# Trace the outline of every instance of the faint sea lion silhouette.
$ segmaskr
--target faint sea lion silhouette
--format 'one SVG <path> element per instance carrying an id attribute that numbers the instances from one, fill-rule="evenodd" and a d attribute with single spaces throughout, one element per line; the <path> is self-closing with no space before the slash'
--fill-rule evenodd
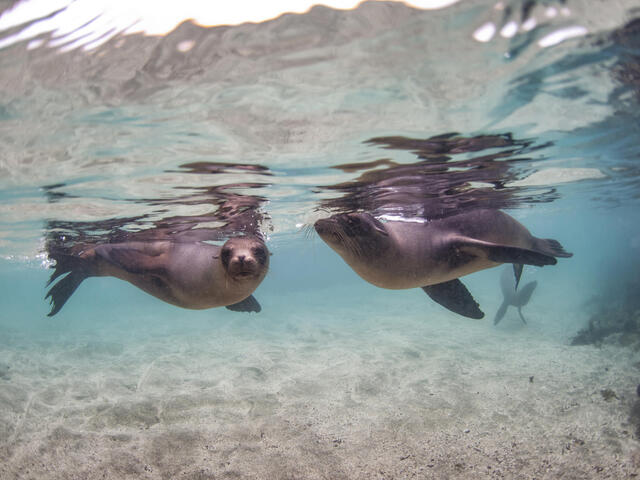
<path id="1" fill-rule="evenodd" d="M 502 291 L 504 298 L 502 304 L 498 309 L 494 318 L 494 325 L 497 325 L 503 318 L 509 306 L 513 306 L 517 307 L 519 315 L 523 323 L 527 323 L 523 315 L 521 310 L 529 301 L 533 292 L 537 285 L 536 280 L 525 285 L 518 290 L 516 280 L 518 273 L 514 276 L 510 268 L 506 268 L 502 270 L 500 282 Z"/>

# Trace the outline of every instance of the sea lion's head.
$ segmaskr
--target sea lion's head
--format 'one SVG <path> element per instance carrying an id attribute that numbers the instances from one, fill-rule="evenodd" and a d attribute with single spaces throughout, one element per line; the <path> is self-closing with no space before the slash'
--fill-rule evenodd
<path id="1" fill-rule="evenodd" d="M 388 244 L 389 234 L 381 222 L 368 213 L 350 213 L 334 215 L 328 218 L 316 221 L 314 225 L 315 229 L 319 235 L 329 246 L 346 259 L 354 257 L 360 258 L 385 249 Z"/>
<path id="2" fill-rule="evenodd" d="M 235 237 L 226 241 L 221 248 L 220 259 L 229 276 L 235 280 L 243 280 L 260 278 L 265 276 L 269 263 L 269 252 L 263 241 L 257 237 Z"/>

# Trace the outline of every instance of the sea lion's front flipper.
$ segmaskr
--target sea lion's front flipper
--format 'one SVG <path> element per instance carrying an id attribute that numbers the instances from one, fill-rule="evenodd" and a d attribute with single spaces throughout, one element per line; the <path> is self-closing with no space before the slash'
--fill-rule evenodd
<path id="1" fill-rule="evenodd" d="M 558 262 L 555 257 L 529 249 L 487 242 L 469 238 L 457 240 L 457 249 L 464 254 L 476 256 L 486 256 L 489 260 L 499 263 L 527 264 L 537 266 L 554 265 Z"/>
<path id="2" fill-rule="evenodd" d="M 479 308 L 478 304 L 467 289 L 458 278 L 450 281 L 428 286 L 422 287 L 425 292 L 433 300 L 448 309 L 463 316 L 476 319 L 480 319 L 484 317 L 484 313 Z"/>
<path id="3" fill-rule="evenodd" d="M 518 264 L 514 263 L 513 266 L 513 270 L 515 278 L 515 285 L 514 290 L 517 290 L 518 285 L 521 277 L 524 265 L 522 264 Z"/>
<path id="4" fill-rule="evenodd" d="M 261 306 L 254 296 L 250 294 L 250 296 L 241 301 L 231 305 L 226 306 L 226 308 L 232 311 L 243 312 L 256 312 L 256 313 L 261 311 Z"/>

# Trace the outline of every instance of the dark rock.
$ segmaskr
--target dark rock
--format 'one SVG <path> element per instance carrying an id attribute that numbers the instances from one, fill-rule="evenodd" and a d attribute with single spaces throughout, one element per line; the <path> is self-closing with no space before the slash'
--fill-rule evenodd
<path id="1" fill-rule="evenodd" d="M 610 389 L 604 389 L 600 391 L 600 392 L 605 401 L 610 401 L 614 399 L 618 399 L 618 397 L 614 391 Z"/>

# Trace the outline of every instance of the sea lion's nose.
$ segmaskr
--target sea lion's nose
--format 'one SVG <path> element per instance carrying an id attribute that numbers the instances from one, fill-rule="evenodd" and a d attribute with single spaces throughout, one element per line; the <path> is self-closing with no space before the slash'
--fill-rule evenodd
<path id="1" fill-rule="evenodd" d="M 245 259 L 245 255 L 240 255 L 236 258 L 238 258 L 239 263 L 243 264 Z"/>

